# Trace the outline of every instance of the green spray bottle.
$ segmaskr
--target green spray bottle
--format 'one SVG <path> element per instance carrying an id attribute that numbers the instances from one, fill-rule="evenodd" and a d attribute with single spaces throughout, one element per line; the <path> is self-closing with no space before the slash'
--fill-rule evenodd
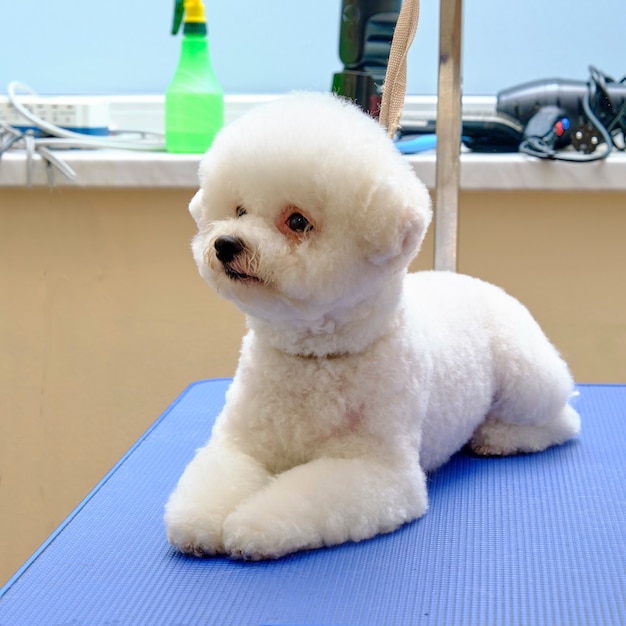
<path id="1" fill-rule="evenodd" d="M 210 60 L 204 6 L 201 0 L 176 0 L 175 7 L 172 34 L 177 34 L 184 15 L 183 37 L 180 59 L 174 76 L 166 92 L 165 99 L 165 135 L 166 151 L 174 153 L 203 153 L 209 148 L 216 134 L 223 125 L 224 111 L 224 93 L 217 80 Z"/>

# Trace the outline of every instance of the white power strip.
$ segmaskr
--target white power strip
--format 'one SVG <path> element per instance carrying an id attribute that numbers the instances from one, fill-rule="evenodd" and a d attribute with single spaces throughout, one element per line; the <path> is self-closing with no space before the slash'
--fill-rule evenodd
<path id="1" fill-rule="evenodd" d="M 93 135 L 108 135 L 110 123 L 109 103 L 105 98 L 86 96 L 20 96 L 17 101 L 32 113 L 47 122 L 72 131 Z M 21 130 L 31 129 L 37 130 L 33 123 L 23 116 L 15 109 L 6 96 L 0 96 L 0 120 Z"/>

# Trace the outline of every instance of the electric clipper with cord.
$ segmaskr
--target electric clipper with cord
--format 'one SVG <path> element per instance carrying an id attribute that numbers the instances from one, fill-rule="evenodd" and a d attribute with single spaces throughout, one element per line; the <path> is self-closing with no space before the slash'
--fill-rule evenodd
<path id="1" fill-rule="evenodd" d="M 378 118 L 382 96 L 382 88 L 385 77 L 393 35 L 403 0 L 343 0 L 342 5 L 339 52 L 341 61 L 344 65 L 344 70 L 333 75 L 332 91 L 349 98 L 373 117 Z"/>
<path id="2" fill-rule="evenodd" d="M 524 126 L 524 137 L 519 147 L 520 151 L 543 158 L 573 161 L 586 161 L 604 158 L 614 149 L 623 150 L 626 130 L 626 77 L 618 82 L 605 75 L 595 68 L 590 66 L 590 81 L 556 79 L 535 81 L 502 91 L 497 95 L 496 113 L 515 119 Z M 573 153 L 558 154 L 555 150 L 571 144 L 579 154 Z M 601 144 L 605 144 L 602 151 L 595 152 Z"/>
<path id="3" fill-rule="evenodd" d="M 521 152 L 541 158 L 578 162 L 584 162 L 605 158 L 614 149 L 623 151 L 625 146 L 626 126 L 626 77 L 617 82 L 591 66 L 589 81 L 558 79 L 537 80 L 504 90 L 497 94 L 495 112 L 482 115 L 462 115 L 463 144 L 470 150 L 480 152 Z M 402 142 L 410 143 L 410 136 L 435 133 L 437 120 L 430 118 L 402 125 Z M 562 150 L 571 146 L 573 150 Z"/>

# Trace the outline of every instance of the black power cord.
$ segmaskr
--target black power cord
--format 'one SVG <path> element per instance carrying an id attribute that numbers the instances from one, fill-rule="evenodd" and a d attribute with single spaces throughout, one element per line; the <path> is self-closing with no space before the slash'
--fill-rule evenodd
<path id="1" fill-rule="evenodd" d="M 626 98 L 618 97 L 611 93 L 618 86 L 625 86 L 626 76 L 617 82 L 594 67 L 590 66 L 590 78 L 586 85 L 586 89 L 580 100 L 580 104 L 587 123 L 570 130 L 570 118 L 566 109 L 556 105 L 542 105 L 529 120 L 524 131 L 524 138 L 519 147 L 519 151 L 535 157 L 554 160 L 574 162 L 588 162 L 606 158 L 614 149 L 624 151 L 626 140 Z M 569 131 L 571 142 L 582 154 L 559 152 L 555 147 L 565 131 Z M 603 149 L 596 153 L 596 147 L 603 143 Z M 615 100 L 623 100 L 618 108 Z"/>

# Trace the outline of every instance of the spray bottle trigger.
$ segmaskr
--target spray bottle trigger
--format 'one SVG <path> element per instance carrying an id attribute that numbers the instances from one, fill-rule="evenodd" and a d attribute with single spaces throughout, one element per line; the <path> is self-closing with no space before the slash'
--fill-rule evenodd
<path id="1" fill-rule="evenodd" d="M 182 21 L 184 13 L 184 0 L 175 0 L 174 12 L 172 29 L 171 34 L 176 35 L 180 28 Z"/>

